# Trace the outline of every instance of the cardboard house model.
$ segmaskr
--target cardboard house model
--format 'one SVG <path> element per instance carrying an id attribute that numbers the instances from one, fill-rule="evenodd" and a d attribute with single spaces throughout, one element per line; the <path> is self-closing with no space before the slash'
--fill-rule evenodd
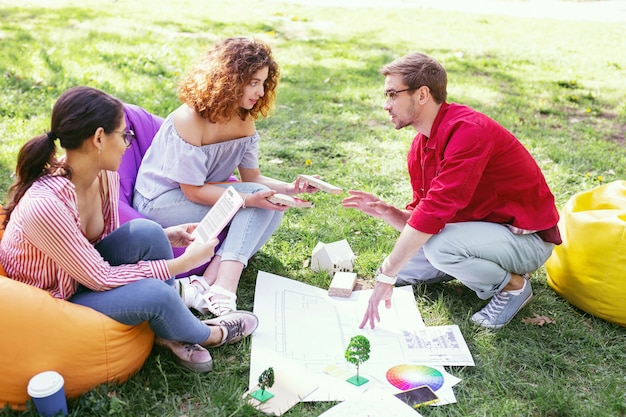
<path id="1" fill-rule="evenodd" d="M 320 242 L 316 245 L 312 252 L 311 267 L 312 270 L 317 272 L 322 271 L 327 271 L 331 276 L 340 271 L 349 272 L 353 271 L 355 256 L 346 239 L 343 240 L 327 244 Z"/>

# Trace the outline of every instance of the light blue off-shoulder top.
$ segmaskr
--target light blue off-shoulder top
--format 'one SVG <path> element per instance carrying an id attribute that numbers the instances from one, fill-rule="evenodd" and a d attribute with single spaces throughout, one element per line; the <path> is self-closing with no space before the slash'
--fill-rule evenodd
<path id="1" fill-rule="evenodd" d="M 181 183 L 199 186 L 207 182 L 220 182 L 227 181 L 237 167 L 248 168 L 258 168 L 258 143 L 260 139 L 257 131 L 253 135 L 222 142 L 200 146 L 191 145 L 181 138 L 175 128 L 172 113 L 164 121 L 145 154 L 138 172 L 135 188 L 141 195 L 148 199 L 153 199 L 174 188 L 179 188 Z"/>

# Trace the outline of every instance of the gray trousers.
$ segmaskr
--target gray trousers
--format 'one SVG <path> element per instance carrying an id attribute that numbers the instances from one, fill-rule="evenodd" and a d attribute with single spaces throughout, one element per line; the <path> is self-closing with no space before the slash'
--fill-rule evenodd
<path id="1" fill-rule="evenodd" d="M 428 283 L 439 282 L 451 279 L 456 279 L 475 292 L 480 299 L 488 299 L 508 284 L 512 273 L 520 275 L 534 271 L 544 264 L 551 254 L 555 244 L 544 242 L 537 234 L 515 235 L 504 225 L 486 222 L 464 222 L 449 224 L 439 233 L 431 237 L 421 250 L 404 267 L 398 275 L 397 286 L 420 283 Z"/>

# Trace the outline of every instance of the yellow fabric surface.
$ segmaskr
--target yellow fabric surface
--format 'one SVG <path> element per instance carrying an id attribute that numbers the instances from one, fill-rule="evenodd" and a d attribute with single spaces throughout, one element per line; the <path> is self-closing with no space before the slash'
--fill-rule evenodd
<path id="1" fill-rule="evenodd" d="M 575 306 L 595 316 L 622 326 L 626 326 L 626 309 L 624 305 L 626 298 L 626 181 L 616 181 L 572 196 L 562 211 L 559 226 L 564 244 L 555 247 L 552 255 L 546 263 L 549 285 L 558 294 Z"/>
<path id="2" fill-rule="evenodd" d="M 0 287 L 0 409 L 7 404 L 14 409 L 23 409 L 28 400 L 27 387 L 30 378 L 41 371 L 55 370 L 65 378 L 65 389 L 67 397 L 76 397 L 102 383 L 113 381 L 124 382 L 141 367 L 151 351 L 154 335 L 146 322 L 136 327 L 124 325 L 92 309 L 52 297 L 47 291 L 6 278 L 6 274 L 1 269 Z"/>

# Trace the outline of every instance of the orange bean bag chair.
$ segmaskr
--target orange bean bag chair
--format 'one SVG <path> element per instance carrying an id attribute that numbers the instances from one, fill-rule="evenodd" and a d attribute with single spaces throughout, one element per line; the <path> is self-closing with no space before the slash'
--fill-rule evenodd
<path id="1" fill-rule="evenodd" d="M 563 241 L 562 245 L 556 246 L 551 256 L 546 263 L 548 283 L 553 290 L 573 305 L 588 313 L 621 326 L 626 326 L 626 309 L 624 305 L 626 298 L 626 181 L 615 181 L 585 192 L 579 193 L 571 197 L 562 211 L 559 226 Z"/>
<path id="2" fill-rule="evenodd" d="M 54 370 L 64 376 L 66 396 L 76 397 L 98 385 L 110 381 L 123 382 L 140 369 L 150 353 L 155 336 L 146 322 L 136 326 L 124 325 L 92 309 L 52 297 L 47 291 L 9 279 L 0 264 L 0 410 L 7 404 L 14 409 L 23 410 L 28 400 L 27 387 L 30 378 L 41 371 Z"/>

